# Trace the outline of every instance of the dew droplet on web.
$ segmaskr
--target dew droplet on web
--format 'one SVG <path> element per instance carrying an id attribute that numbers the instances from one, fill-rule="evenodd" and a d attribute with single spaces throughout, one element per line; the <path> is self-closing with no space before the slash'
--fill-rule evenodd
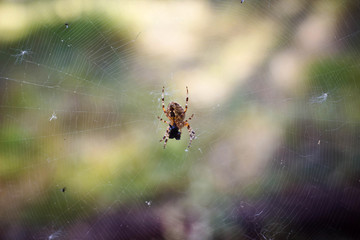
<path id="1" fill-rule="evenodd" d="M 57 118 L 56 114 L 57 113 L 53 112 L 51 117 L 49 119 L 50 123 L 52 120 L 56 120 Z"/>

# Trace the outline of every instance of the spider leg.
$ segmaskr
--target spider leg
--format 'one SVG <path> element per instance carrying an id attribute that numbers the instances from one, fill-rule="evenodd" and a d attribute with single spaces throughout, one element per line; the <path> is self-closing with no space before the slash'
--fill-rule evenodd
<path id="1" fill-rule="evenodd" d="M 163 85 L 162 92 L 162 108 L 164 113 L 166 114 L 167 113 L 165 108 L 164 99 L 164 87 Z"/>
<path id="2" fill-rule="evenodd" d="M 191 120 L 194 116 L 194 114 L 193 114 L 186 120 L 185 121 L 186 123 Z"/>
<path id="3" fill-rule="evenodd" d="M 195 133 L 191 127 L 190 126 L 188 122 L 185 122 L 185 127 L 186 125 L 189 133 L 190 138 L 188 146 L 189 149 L 192 142 L 193 139 L 195 139 Z"/>
<path id="4" fill-rule="evenodd" d="M 169 122 L 163 119 L 158 116 L 158 119 L 163 122 L 167 124 L 171 124 Z"/>
<path id="5" fill-rule="evenodd" d="M 160 141 L 161 143 L 164 139 L 165 140 L 164 143 L 164 149 L 165 149 L 169 136 L 170 126 L 168 126 L 166 130 L 166 132 L 162 139 Z"/>
<path id="6" fill-rule="evenodd" d="M 166 132 L 162 139 L 159 141 L 161 142 L 166 138 L 168 137 L 170 129 L 170 126 L 168 126 L 166 130 Z"/>
<path id="7" fill-rule="evenodd" d="M 185 108 L 184 112 L 186 113 L 188 106 L 188 87 L 186 86 L 187 95 L 186 96 L 186 101 Z"/>
<path id="8" fill-rule="evenodd" d="M 167 136 L 164 142 L 164 147 L 163 147 L 165 150 L 166 146 L 168 140 L 168 136 Z"/>

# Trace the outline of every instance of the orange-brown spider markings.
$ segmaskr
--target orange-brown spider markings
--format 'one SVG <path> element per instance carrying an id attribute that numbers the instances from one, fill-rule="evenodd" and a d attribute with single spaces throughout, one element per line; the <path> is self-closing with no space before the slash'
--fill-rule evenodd
<path id="1" fill-rule="evenodd" d="M 181 134 L 181 130 L 183 127 L 187 127 L 190 137 L 188 148 L 189 148 L 192 142 L 192 141 L 195 137 L 195 133 L 190 126 L 188 122 L 190 120 L 191 120 L 194 115 L 193 113 L 190 118 L 186 120 L 185 119 L 185 115 L 188 108 L 188 87 L 186 87 L 187 92 L 185 108 L 184 110 L 181 105 L 176 102 L 170 102 L 167 108 L 168 109 L 165 109 L 164 98 L 164 86 L 162 89 L 162 107 L 163 111 L 168 119 L 171 121 L 169 122 L 165 120 L 164 120 L 158 116 L 158 119 L 163 122 L 170 125 L 167 128 L 166 132 L 162 139 L 160 141 L 161 143 L 164 139 L 164 149 L 166 146 L 167 142 L 169 138 L 171 139 L 175 138 L 176 140 L 180 140 Z"/>

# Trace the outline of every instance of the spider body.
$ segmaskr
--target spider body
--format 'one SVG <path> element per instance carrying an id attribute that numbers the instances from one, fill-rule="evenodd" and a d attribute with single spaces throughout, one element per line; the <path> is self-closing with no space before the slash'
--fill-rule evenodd
<path id="1" fill-rule="evenodd" d="M 167 142 L 169 138 L 171 139 L 175 138 L 176 140 L 180 140 L 181 136 L 181 130 L 183 127 L 187 127 L 188 131 L 189 131 L 190 139 L 188 147 L 189 148 L 193 139 L 195 138 L 195 133 L 190 126 L 188 122 L 193 116 L 193 115 L 187 120 L 185 120 L 185 116 L 188 106 L 187 108 L 188 102 L 188 95 L 187 98 L 186 96 L 186 100 L 185 109 L 179 104 L 176 102 L 170 102 L 167 108 L 168 109 L 165 109 L 164 98 L 164 88 L 163 86 L 162 93 L 162 108 L 164 113 L 169 120 L 170 122 L 167 121 L 162 119 L 163 118 L 158 117 L 160 121 L 162 121 L 165 123 L 169 124 L 169 125 L 164 136 L 160 141 L 160 142 L 164 140 L 164 149 L 166 146 Z M 187 96 L 188 92 L 188 88 L 186 87 L 187 91 Z"/>
<path id="2" fill-rule="evenodd" d="M 177 127 L 180 129 L 184 127 L 185 113 L 185 112 L 181 105 L 175 102 L 170 102 L 165 113 L 168 118 L 170 121 L 170 125 L 173 126 Z"/>
<path id="3" fill-rule="evenodd" d="M 169 139 L 171 139 L 175 138 L 176 140 L 180 140 L 181 136 L 181 132 L 180 132 L 178 127 L 174 124 L 175 125 L 171 125 L 169 124 L 170 129 L 169 134 Z"/>

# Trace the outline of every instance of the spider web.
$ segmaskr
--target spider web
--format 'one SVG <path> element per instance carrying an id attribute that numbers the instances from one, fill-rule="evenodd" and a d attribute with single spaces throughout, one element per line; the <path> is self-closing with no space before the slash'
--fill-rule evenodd
<path id="1" fill-rule="evenodd" d="M 10 33 L 0 39 L 0 160 L 0 180 L 1 202 L 0 239 L 240 239 L 355 239 L 358 233 L 356 223 L 360 216 L 359 132 L 359 20 L 359 4 L 349 1 L 250 1 L 159 2 L 106 2 L 96 5 L 91 1 L 77 13 L 76 6 L 59 1 L 37 3 L 56 16 L 50 18 L 34 3 L 27 3 L 28 15 L 21 11 L 22 5 L 0 3 L 0 15 L 23 22 L 24 30 L 16 30 L 17 24 L 0 25 Z M 175 101 L 185 106 L 186 86 L 190 88 L 187 117 L 196 114 L 190 123 L 197 135 L 188 151 L 189 134 L 184 128 L 180 141 L 169 140 L 165 150 L 159 141 L 165 132 L 167 125 L 158 121 L 157 116 L 164 117 L 161 107 L 161 89 L 165 85 L 165 102 Z"/>

